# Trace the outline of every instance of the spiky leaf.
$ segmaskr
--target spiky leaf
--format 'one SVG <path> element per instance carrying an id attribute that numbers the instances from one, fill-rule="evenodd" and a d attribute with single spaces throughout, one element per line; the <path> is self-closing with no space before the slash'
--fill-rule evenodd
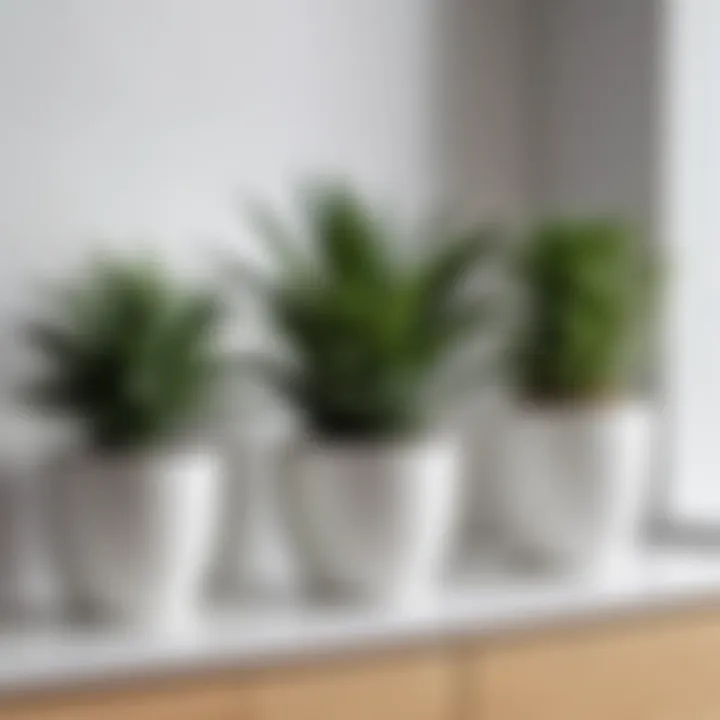
<path id="1" fill-rule="evenodd" d="M 212 396 L 218 373 L 220 351 L 216 336 L 219 320 L 219 303 L 213 296 L 186 289 L 155 264 L 112 261 L 105 261 L 92 266 L 88 274 L 66 294 L 73 302 L 56 309 L 57 320 L 34 324 L 28 327 L 28 340 L 45 358 L 46 373 L 29 388 L 35 402 L 72 415 L 82 423 L 93 443 L 104 449 L 125 448 L 162 441 L 197 416 Z"/>
<path id="2" fill-rule="evenodd" d="M 443 367 L 459 344 L 483 331 L 488 311 L 487 302 L 461 297 L 460 286 L 487 258 L 488 238 L 481 231 L 453 237 L 447 231 L 437 235 L 438 246 L 411 259 L 398 252 L 407 245 L 353 190 L 343 186 L 322 186 L 312 193 L 306 210 L 309 237 L 295 242 L 297 246 L 312 247 L 315 263 L 299 273 L 294 263 L 288 264 L 267 298 L 275 323 L 293 351 L 292 374 L 273 375 L 272 384 L 283 389 L 290 401 L 305 415 L 311 428 L 323 435 L 350 437 L 384 435 L 411 432 L 425 425 L 434 408 L 429 405 L 430 390 Z"/>

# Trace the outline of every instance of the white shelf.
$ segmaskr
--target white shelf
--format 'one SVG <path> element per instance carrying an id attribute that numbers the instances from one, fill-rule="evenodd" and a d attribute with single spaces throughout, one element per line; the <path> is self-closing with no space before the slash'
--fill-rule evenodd
<path id="1" fill-rule="evenodd" d="M 558 580 L 532 580 L 499 574 L 487 574 L 461 583 L 416 606 L 399 608 L 293 607 L 215 612 L 194 627 L 175 633 L 123 628 L 60 627 L 48 630 L 9 630 L 0 635 L 0 692 L 31 690 L 218 667 L 261 667 L 280 662 L 304 660 L 328 653 L 404 644 L 454 636 L 483 636 L 579 620 L 595 620 L 627 613 L 720 600 L 720 557 L 656 552 L 611 575 Z"/>

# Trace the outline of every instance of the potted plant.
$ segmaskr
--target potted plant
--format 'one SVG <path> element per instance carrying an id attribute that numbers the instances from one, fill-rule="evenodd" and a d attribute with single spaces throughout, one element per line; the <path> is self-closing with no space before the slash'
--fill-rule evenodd
<path id="1" fill-rule="evenodd" d="M 98 611 L 131 620 L 173 625 L 193 618 L 210 554 L 218 499 L 220 464 L 218 455 L 201 441 L 198 430 L 201 413 L 210 407 L 221 365 L 217 340 L 220 307 L 212 295 L 186 288 L 155 263 L 106 260 L 93 265 L 85 277 L 57 293 L 51 318 L 29 325 L 29 340 L 41 354 L 43 372 L 30 387 L 31 399 L 41 407 L 68 418 L 78 430 L 84 448 L 69 479 L 74 571 L 83 597 Z"/>
<path id="2" fill-rule="evenodd" d="M 579 218 L 547 221 L 536 228 L 519 253 L 518 276 L 525 295 L 524 312 L 514 351 L 515 385 L 518 397 L 509 446 L 508 504 L 515 540 L 537 558 L 570 567 L 596 567 L 596 562 L 615 562 L 632 551 L 647 490 L 651 409 L 642 393 L 639 373 L 649 337 L 654 266 L 649 252 L 623 223 L 614 220 Z"/>
<path id="3" fill-rule="evenodd" d="M 436 429 L 440 399 L 446 400 L 453 384 L 465 373 L 464 391 L 479 383 L 473 344 L 488 318 L 487 298 L 478 297 L 474 273 L 492 245 L 488 233 L 475 231 L 458 236 L 438 232 L 432 247 L 405 244 L 351 188 L 326 184 L 312 191 L 304 208 L 305 236 L 292 236 L 272 213 L 256 213 L 257 225 L 275 261 L 276 274 L 260 280 L 255 272 L 253 287 L 262 287 L 262 298 L 288 350 L 283 360 L 263 358 L 257 367 L 299 412 L 307 432 L 292 452 L 283 494 L 289 525 L 300 552 L 300 561 L 311 586 L 367 598 L 401 600 L 417 598 L 432 587 L 451 539 L 459 479 L 459 454 L 454 440 Z"/>

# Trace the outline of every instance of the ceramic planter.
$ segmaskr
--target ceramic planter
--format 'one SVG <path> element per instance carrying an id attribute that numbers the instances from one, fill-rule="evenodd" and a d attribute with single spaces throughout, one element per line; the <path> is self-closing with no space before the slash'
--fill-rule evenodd
<path id="1" fill-rule="evenodd" d="M 81 595 L 100 614 L 126 621 L 164 627 L 173 627 L 191 622 L 196 618 L 214 545 L 220 474 L 220 459 L 215 453 L 193 450 L 168 450 L 151 453 L 88 458 L 75 468 L 70 479 L 73 565 Z"/>
<path id="2" fill-rule="evenodd" d="M 395 602 L 415 602 L 427 597 L 437 583 L 453 535 L 459 480 L 459 453 L 455 442 L 442 438 L 426 438 L 410 441 L 349 444 L 303 443 L 293 448 L 283 488 L 283 498 L 290 529 L 297 548 L 302 569 L 311 586 L 365 599 Z"/>
<path id="3" fill-rule="evenodd" d="M 505 507 L 510 537 L 515 548 L 544 562 L 577 570 L 616 567 L 632 556 L 637 547 L 638 536 L 648 499 L 648 483 L 652 412 L 646 404 L 626 402 L 605 405 L 556 407 L 516 406 L 511 414 L 506 458 Z"/>

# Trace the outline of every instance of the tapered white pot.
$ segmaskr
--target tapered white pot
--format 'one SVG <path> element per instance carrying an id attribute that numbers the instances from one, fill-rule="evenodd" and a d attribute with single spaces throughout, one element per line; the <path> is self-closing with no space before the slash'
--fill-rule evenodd
<path id="1" fill-rule="evenodd" d="M 549 408 L 517 405 L 512 413 L 506 449 L 505 506 L 511 539 L 516 548 L 539 560 L 568 569 L 579 570 L 610 570 L 621 567 L 636 554 L 645 509 L 648 505 L 650 449 L 652 414 L 648 404 L 627 402 L 592 406 L 572 406 Z"/>
<path id="2" fill-rule="evenodd" d="M 88 458 L 74 471 L 70 482 L 74 569 L 82 598 L 101 614 L 123 621 L 173 628 L 193 622 L 198 616 L 214 543 L 218 505 L 220 462 L 215 453 L 193 450 L 170 450 L 141 454 Z"/>
<path id="3" fill-rule="evenodd" d="M 421 602 L 432 594 L 440 578 L 454 532 L 459 480 L 459 451 L 454 441 L 443 438 L 425 438 L 411 441 L 346 444 L 303 443 L 293 449 L 285 478 L 283 497 L 286 514 L 305 577 L 314 589 L 327 589 L 361 599 L 397 603 Z"/>

